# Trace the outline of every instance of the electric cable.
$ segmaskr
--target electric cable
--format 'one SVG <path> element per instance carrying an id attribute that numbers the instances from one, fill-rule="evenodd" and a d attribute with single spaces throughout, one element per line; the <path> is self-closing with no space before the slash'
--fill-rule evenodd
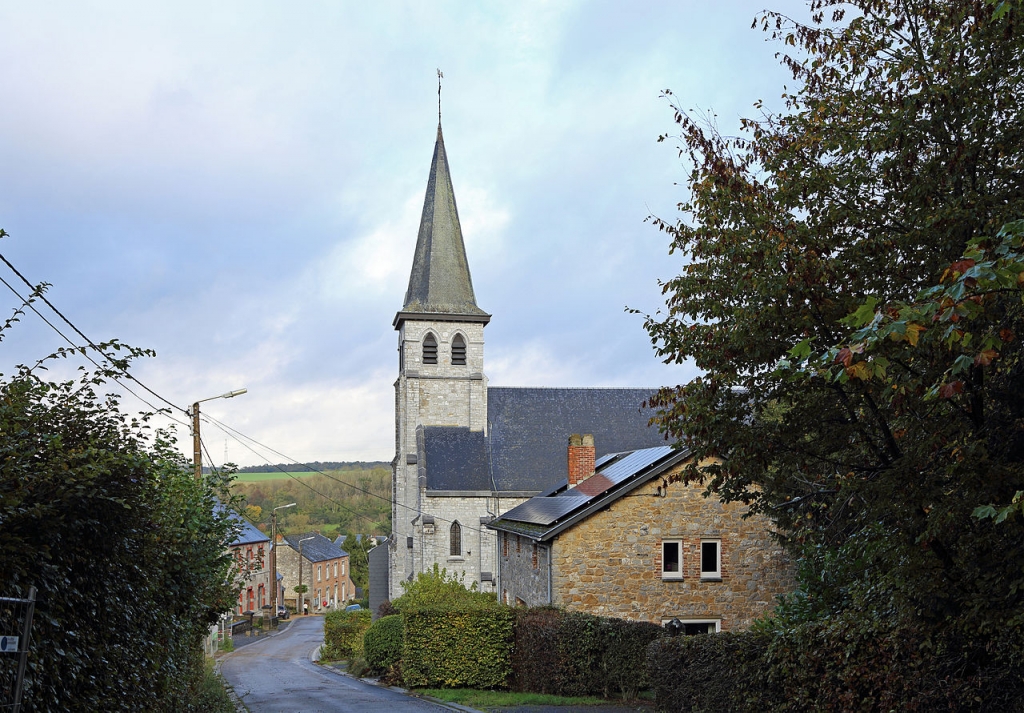
<path id="1" fill-rule="evenodd" d="M 0 259 L 27 285 L 34 291 L 38 291 L 38 296 L 45 304 L 83 339 L 87 342 L 89 346 L 100 354 L 114 366 L 116 361 L 103 351 L 49 301 L 41 290 L 22 275 L 4 255 L 0 252 Z M 133 381 L 156 398 L 171 407 L 187 414 L 188 411 L 167 399 L 153 390 L 130 374 L 126 369 L 119 369 L 127 378 Z M 51 327 L 60 334 L 58 330 L 44 318 L 44 319 Z M 33 311 L 41 317 L 43 316 L 33 307 Z M 72 341 L 64 337 L 66 341 Z M 146 404 L 155 409 L 152 405 Z"/>

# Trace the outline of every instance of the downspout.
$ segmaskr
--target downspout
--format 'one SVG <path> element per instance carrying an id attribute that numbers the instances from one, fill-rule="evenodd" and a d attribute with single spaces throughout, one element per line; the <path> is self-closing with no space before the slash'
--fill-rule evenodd
<path id="1" fill-rule="evenodd" d="M 549 606 L 553 606 L 553 584 L 552 580 L 553 568 L 553 551 L 554 539 L 547 549 L 548 551 L 548 574 L 547 579 L 548 599 L 547 603 Z"/>

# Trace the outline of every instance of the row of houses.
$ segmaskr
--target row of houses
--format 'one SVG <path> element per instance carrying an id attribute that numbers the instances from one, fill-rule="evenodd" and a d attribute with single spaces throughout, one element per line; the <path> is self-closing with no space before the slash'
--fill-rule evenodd
<path id="1" fill-rule="evenodd" d="M 315 613 L 343 606 L 358 595 L 351 577 L 349 555 L 340 546 L 341 537 L 335 542 L 315 531 L 296 535 L 278 536 L 276 545 L 278 602 L 298 611 L 304 603 Z M 241 614 L 271 605 L 271 541 L 268 536 L 243 518 L 238 517 L 238 534 L 228 547 L 237 561 L 237 577 L 240 587 L 235 613 Z M 308 589 L 301 597 L 294 589 L 300 583 Z"/>

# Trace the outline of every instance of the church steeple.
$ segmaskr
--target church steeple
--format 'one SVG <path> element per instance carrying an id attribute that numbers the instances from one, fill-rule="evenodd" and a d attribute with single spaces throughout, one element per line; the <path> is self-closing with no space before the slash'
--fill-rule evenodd
<path id="1" fill-rule="evenodd" d="M 404 320 L 438 319 L 465 322 L 487 323 L 491 317 L 476 305 L 441 128 L 439 123 L 410 278 L 403 308 L 395 317 L 394 325 L 397 329 Z"/>

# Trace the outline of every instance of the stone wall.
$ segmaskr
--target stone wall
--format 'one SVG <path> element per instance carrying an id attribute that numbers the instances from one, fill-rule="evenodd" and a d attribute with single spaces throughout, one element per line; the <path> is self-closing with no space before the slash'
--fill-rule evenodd
<path id="1" fill-rule="evenodd" d="M 537 606 L 549 604 L 550 547 L 544 544 L 540 544 L 529 538 L 504 532 L 497 533 L 500 567 L 498 586 L 500 589 L 499 600 L 509 604 L 520 604 L 528 606 Z"/>
<path id="2" fill-rule="evenodd" d="M 742 519 L 748 508 L 738 503 L 723 504 L 715 498 L 702 497 L 703 486 L 669 482 L 660 476 L 559 535 L 552 545 L 554 605 L 593 614 L 660 623 L 668 619 L 717 621 L 722 631 L 748 628 L 754 619 L 773 608 L 777 596 L 795 589 L 794 565 L 769 535 L 770 523 L 760 515 Z M 721 541 L 721 580 L 715 581 L 700 580 L 700 543 L 703 538 Z M 662 540 L 681 540 L 683 547 L 683 577 L 672 580 L 662 579 Z"/>

